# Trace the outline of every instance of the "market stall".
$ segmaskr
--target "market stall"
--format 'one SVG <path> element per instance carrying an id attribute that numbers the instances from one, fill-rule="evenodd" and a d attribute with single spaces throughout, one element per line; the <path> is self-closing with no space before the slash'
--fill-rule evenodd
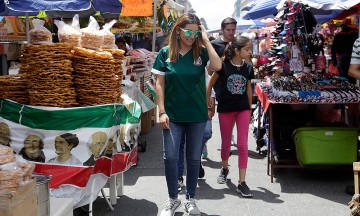
<path id="1" fill-rule="evenodd" d="M 273 183 L 274 169 L 281 168 L 297 168 L 318 165 L 350 165 L 357 160 L 357 139 L 358 129 L 350 127 L 344 123 L 345 121 L 344 105 L 353 104 L 358 104 L 360 100 L 360 92 L 358 88 L 355 90 L 336 90 L 329 85 L 329 89 L 317 90 L 303 90 L 304 94 L 299 94 L 288 91 L 277 92 L 269 84 L 257 83 L 255 92 L 258 96 L 262 109 L 259 109 L 259 123 L 262 112 L 266 113 L 268 126 L 267 132 L 268 136 L 267 150 L 268 166 L 267 172 L 271 177 Z M 332 107 L 341 105 L 341 114 L 332 122 L 317 121 L 313 110 L 309 109 L 309 106 L 328 107 Z M 317 137 L 306 132 L 303 136 L 308 136 L 308 138 L 300 141 L 302 143 L 292 143 L 288 138 L 294 139 L 297 129 L 302 127 L 302 130 L 309 130 L 313 131 L 317 129 L 322 130 Z M 286 106 L 287 111 L 282 112 L 282 119 L 287 118 L 289 111 L 293 117 L 288 118 L 295 120 L 295 116 L 299 116 L 298 122 L 289 122 L 281 127 L 279 125 L 279 113 L 274 114 L 274 108 L 280 108 Z M 340 133 L 343 129 L 349 133 L 345 135 Z M 333 111 L 333 119 L 336 114 Z M 276 130 L 277 135 L 273 135 Z M 320 113 L 317 117 L 321 117 Z M 276 129 L 273 128 L 276 124 Z M 338 133 L 342 134 L 339 137 Z M 303 121 L 299 120 L 301 117 Z"/>
<path id="2" fill-rule="evenodd" d="M 328 52 L 320 24 L 312 12 L 312 8 L 304 4 L 290 1 L 281 4 L 282 9 L 275 18 L 276 22 L 275 30 L 271 31 L 271 45 L 263 50 L 256 62 L 258 78 L 262 79 L 262 82 L 256 84 L 255 91 L 259 100 L 259 106 L 257 118 L 254 124 L 258 148 L 259 151 L 264 145 L 268 150 L 258 152 L 267 153 L 268 161 L 268 173 L 271 177 L 273 183 L 274 170 L 278 168 L 301 167 L 326 167 L 348 166 L 358 160 L 357 156 L 358 116 L 357 112 L 351 112 L 351 107 L 357 109 L 360 98 L 359 87 L 351 83 L 347 77 L 341 77 L 335 70 L 328 70 L 329 64 Z"/>
<path id="3" fill-rule="evenodd" d="M 44 27 L 44 21 L 33 19 L 34 28 L 29 32 L 29 44 L 21 46 L 21 64 L 19 74 L 0 77 L 2 88 L 0 115 L 1 133 L 1 144 L 12 148 L 17 157 L 30 161 L 36 165 L 35 172 L 39 174 L 52 176 L 49 183 L 51 196 L 56 198 L 67 197 L 75 199 L 71 206 L 76 208 L 90 203 L 90 207 L 106 183 L 110 181 L 110 196 L 113 205 L 118 191 L 122 196 L 122 173 L 128 169 L 137 162 L 137 139 L 140 129 L 140 121 L 141 108 L 137 102 L 129 100 L 123 103 L 121 83 L 123 75 L 121 64 L 124 59 L 124 51 L 116 49 L 114 35 L 105 28 L 100 32 L 95 19 L 91 19 L 88 27 L 80 30 L 80 26 L 65 24 L 65 32 L 59 28 L 58 36 L 61 43 L 52 43 L 52 36 L 50 31 Z"/>

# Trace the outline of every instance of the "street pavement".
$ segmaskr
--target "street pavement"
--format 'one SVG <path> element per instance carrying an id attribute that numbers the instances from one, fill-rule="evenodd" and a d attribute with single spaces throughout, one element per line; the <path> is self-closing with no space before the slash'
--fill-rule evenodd
<path id="1" fill-rule="evenodd" d="M 352 197 L 344 192 L 347 185 L 353 185 L 353 174 L 351 166 L 347 169 L 276 169 L 274 183 L 270 183 L 270 178 L 267 174 L 267 158 L 257 153 L 255 140 L 250 132 L 249 137 L 249 160 L 246 180 L 248 185 L 254 194 L 253 198 L 243 198 L 236 190 L 238 178 L 237 159 L 237 152 L 236 147 L 232 146 L 232 155 L 229 160 L 230 168 L 227 184 L 218 184 L 216 180 L 221 168 L 220 149 L 221 140 L 218 119 L 216 115 L 213 120 L 213 135 L 207 144 L 209 154 L 207 159 L 202 159 L 202 163 L 205 169 L 205 177 L 199 180 L 196 194 L 197 204 L 203 216 L 308 216 L 336 216 L 349 215 L 350 211 L 347 205 Z M 138 165 L 131 168 L 124 173 L 124 195 L 119 197 L 113 211 L 110 210 L 103 197 L 99 196 L 93 204 L 93 216 L 110 216 L 114 215 L 129 216 L 154 216 L 159 215 L 164 206 L 167 199 L 167 192 L 162 155 L 161 130 L 157 123 L 148 134 L 140 138 L 147 143 L 146 152 L 139 152 L 139 158 Z M 174 216 L 185 215 L 182 205 Z M 86 214 L 76 209 L 73 214 L 77 216 Z M 182 202 L 184 199 L 184 188 L 180 195 Z"/>

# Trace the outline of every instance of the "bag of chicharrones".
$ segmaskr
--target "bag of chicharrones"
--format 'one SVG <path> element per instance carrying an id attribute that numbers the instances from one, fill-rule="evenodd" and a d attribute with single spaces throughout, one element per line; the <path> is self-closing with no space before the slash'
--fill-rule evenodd
<path id="1" fill-rule="evenodd" d="M 60 42 L 64 43 L 68 43 L 74 46 L 80 46 L 81 39 L 80 26 L 79 20 L 79 16 L 77 13 L 73 18 L 71 26 L 63 21 L 57 20 L 54 21 L 54 24 L 57 26 L 58 30 L 58 38 Z"/>
<path id="2" fill-rule="evenodd" d="M 100 30 L 100 29 L 99 25 L 94 17 L 90 16 L 89 23 L 89 25 L 85 28 L 83 28 L 79 31 L 81 31 L 81 47 L 95 50 L 100 51 L 102 50 L 102 48 L 104 37 L 103 33 Z"/>
<path id="3" fill-rule="evenodd" d="M 106 23 L 103 27 L 101 31 L 103 33 L 104 37 L 103 48 L 109 49 L 113 49 L 117 48 L 116 44 L 115 43 L 115 36 L 110 30 L 112 27 L 116 22 L 116 20 L 113 20 L 108 23 Z"/>
<path id="4" fill-rule="evenodd" d="M 37 19 L 33 19 L 32 22 L 34 27 L 33 29 L 29 31 L 30 39 L 30 44 L 51 44 L 52 42 L 52 34 L 45 26 L 44 28 L 45 21 L 43 20 Z"/>

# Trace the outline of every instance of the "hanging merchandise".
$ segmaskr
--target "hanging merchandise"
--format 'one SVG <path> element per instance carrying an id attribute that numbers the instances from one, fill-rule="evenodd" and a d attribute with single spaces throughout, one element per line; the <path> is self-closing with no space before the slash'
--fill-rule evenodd
<path id="1" fill-rule="evenodd" d="M 329 65 L 328 72 L 333 75 L 337 76 L 339 73 L 337 66 L 335 65 L 331 62 Z"/>
<path id="2" fill-rule="evenodd" d="M 320 71 L 324 69 L 326 69 L 326 58 L 322 53 L 321 51 L 320 54 L 315 56 L 315 60 L 316 70 L 320 70 Z"/>

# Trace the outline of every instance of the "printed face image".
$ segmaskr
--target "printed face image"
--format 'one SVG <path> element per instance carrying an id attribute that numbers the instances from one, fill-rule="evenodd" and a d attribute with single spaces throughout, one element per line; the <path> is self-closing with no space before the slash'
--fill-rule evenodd
<path id="1" fill-rule="evenodd" d="M 29 135 L 24 141 L 24 146 L 26 155 L 30 158 L 32 159 L 36 159 L 39 155 L 40 151 L 40 145 L 41 141 L 40 137 L 39 137 L 35 135 Z"/>
<path id="2" fill-rule="evenodd" d="M 55 153 L 59 155 L 65 154 L 70 152 L 73 147 L 72 143 L 71 145 L 68 144 L 65 139 L 59 136 L 58 135 L 55 139 Z"/>
<path id="3" fill-rule="evenodd" d="M 3 122 L 1 122 L 0 125 L 0 143 L 1 145 L 10 146 L 10 130 L 7 124 Z"/>
<path id="4" fill-rule="evenodd" d="M 115 142 L 114 144 L 113 139 L 109 139 L 108 142 L 106 149 L 106 152 L 104 153 L 108 154 L 112 154 L 114 150 L 115 148 L 116 150 Z"/>
<path id="5" fill-rule="evenodd" d="M 89 147 L 89 149 L 95 157 L 95 158 L 99 157 L 100 153 L 106 142 L 107 138 L 107 136 L 105 132 L 97 132 L 92 135 L 92 142 Z"/>

